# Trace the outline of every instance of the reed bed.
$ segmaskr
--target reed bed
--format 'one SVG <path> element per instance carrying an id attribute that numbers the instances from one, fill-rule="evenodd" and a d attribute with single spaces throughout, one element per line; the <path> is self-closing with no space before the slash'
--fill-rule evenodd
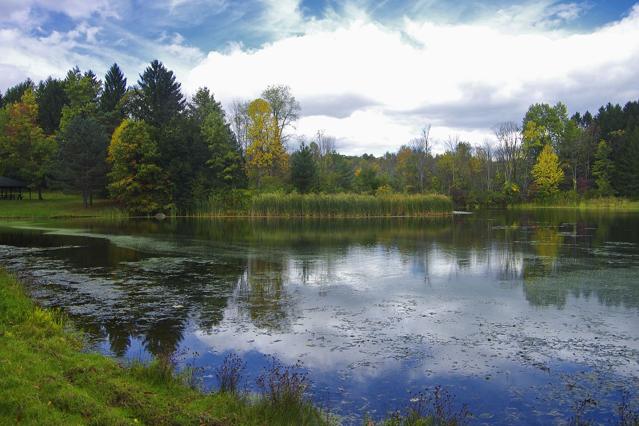
<path id="1" fill-rule="evenodd" d="M 440 216 L 452 213 L 452 202 L 448 197 L 438 194 L 390 194 L 377 196 L 360 194 L 303 194 L 261 193 L 243 197 L 212 197 L 206 205 L 200 207 L 195 215 L 200 217 L 215 216 L 281 217 L 318 217 L 335 218 L 364 217 L 409 217 Z"/>
<path id="2" fill-rule="evenodd" d="M 516 209 L 533 209 L 538 208 L 561 209 L 592 210 L 627 211 L 639 211 L 639 201 L 618 197 L 598 197 L 594 198 L 571 200 L 562 200 L 562 199 L 545 202 L 522 203 L 513 205 L 511 208 Z"/>

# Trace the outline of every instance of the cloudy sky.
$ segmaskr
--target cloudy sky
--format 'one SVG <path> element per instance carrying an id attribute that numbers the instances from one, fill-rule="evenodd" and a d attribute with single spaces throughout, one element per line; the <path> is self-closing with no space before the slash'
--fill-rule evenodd
<path id="1" fill-rule="evenodd" d="M 62 77 L 74 64 L 102 75 L 113 61 L 121 65 L 132 85 L 148 62 L 157 57 L 175 71 L 187 94 L 207 85 L 226 106 L 235 99 L 253 99 L 269 84 L 288 84 L 302 105 L 302 116 L 293 132 L 309 136 L 321 129 L 337 138 L 340 151 L 357 154 L 391 152 L 417 135 L 423 125 L 432 124 L 432 136 L 441 143 L 453 135 L 477 144 L 492 139 L 491 129 L 497 122 L 520 119 L 530 103 L 564 101 L 572 112 L 593 109 L 609 101 L 621 103 L 639 98 L 639 1 L 613 0 L 559 1 L 555 0 L 518 1 L 372 0 L 153 0 L 0 0 L 0 91 L 28 77 L 38 80 L 50 75 Z"/>

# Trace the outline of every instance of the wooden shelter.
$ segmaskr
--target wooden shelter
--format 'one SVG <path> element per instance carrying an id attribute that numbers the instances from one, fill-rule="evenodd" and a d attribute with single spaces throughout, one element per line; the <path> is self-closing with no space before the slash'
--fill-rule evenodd
<path id="1" fill-rule="evenodd" d="M 26 184 L 20 181 L 11 178 L 5 177 L 0 176 L 0 200 L 19 200 L 23 199 L 23 191 L 26 187 Z"/>

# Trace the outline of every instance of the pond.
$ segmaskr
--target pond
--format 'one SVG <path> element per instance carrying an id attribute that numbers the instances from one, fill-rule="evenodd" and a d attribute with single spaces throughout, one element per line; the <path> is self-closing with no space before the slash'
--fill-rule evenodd
<path id="1" fill-rule="evenodd" d="M 255 389 L 255 379 L 273 356 L 288 365 L 300 361 L 312 382 L 309 394 L 317 404 L 341 416 L 344 424 L 361 424 L 363 415 L 382 419 L 390 411 L 406 407 L 417 392 L 439 385 L 455 396 L 455 405 L 468 404 L 475 424 L 544 424 L 562 422 L 574 415 L 576 405 L 588 397 L 597 402 L 586 409 L 586 417 L 601 424 L 611 422 L 624 392 L 637 403 L 639 388 L 639 215 L 542 210 L 527 212 L 500 212 L 432 219 L 333 220 L 173 220 L 4 222 L 0 226 L 0 263 L 8 269 L 26 272 L 38 278 L 30 290 L 43 305 L 63 308 L 87 330 L 98 350 L 120 358 L 148 360 L 153 356 L 172 356 L 180 367 L 195 366 L 206 390 L 217 387 L 214 372 L 228 353 L 236 353 L 247 362 L 245 387 Z"/>

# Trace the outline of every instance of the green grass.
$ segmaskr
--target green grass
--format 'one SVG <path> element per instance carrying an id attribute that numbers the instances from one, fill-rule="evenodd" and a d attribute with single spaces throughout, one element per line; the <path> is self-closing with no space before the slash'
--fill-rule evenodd
<path id="1" fill-rule="evenodd" d="M 25 199 L 21 200 L 0 200 L 0 218 L 53 218 L 58 217 L 62 218 L 67 217 L 122 217 L 127 215 L 119 209 L 109 200 L 102 199 L 94 200 L 93 207 L 85 208 L 83 205 L 82 198 L 76 194 L 65 194 L 58 192 L 49 192 L 43 194 L 43 200 L 37 200 L 37 194 L 33 193 L 33 198 L 29 199 L 27 194 Z"/>
<path id="2" fill-rule="evenodd" d="M 378 217 L 414 217 L 443 215 L 452 213 L 452 201 L 444 195 L 434 194 L 413 195 L 405 194 L 391 194 L 378 196 L 348 193 L 344 194 L 307 194 L 261 193 L 252 195 L 237 196 L 232 198 L 226 197 L 215 197 L 200 207 L 195 215 L 201 217 L 234 215 L 238 216 L 261 217 L 337 217 L 341 218 Z"/>
<path id="3" fill-rule="evenodd" d="M 515 209 L 529 209 L 540 208 L 563 209 L 592 210 L 627 211 L 639 211 L 639 201 L 635 201 L 624 198 L 612 197 L 603 197 L 599 198 L 595 198 L 575 200 L 561 200 L 546 202 L 523 203 L 512 206 Z"/>
<path id="4" fill-rule="evenodd" d="M 22 285 L 12 276 L 0 270 L 0 424 L 59 425 L 93 424 L 106 425 L 146 424 L 151 425 L 244 425 L 289 424 L 312 425 L 329 424 L 327 417 L 305 400 L 283 406 L 276 406 L 263 396 L 240 396 L 222 393 L 205 394 L 186 385 L 184 376 L 174 374 L 165 362 L 155 361 L 148 365 L 136 364 L 125 367 L 108 357 L 87 352 L 81 333 L 74 330 L 61 312 L 38 307 L 24 294 Z"/>

